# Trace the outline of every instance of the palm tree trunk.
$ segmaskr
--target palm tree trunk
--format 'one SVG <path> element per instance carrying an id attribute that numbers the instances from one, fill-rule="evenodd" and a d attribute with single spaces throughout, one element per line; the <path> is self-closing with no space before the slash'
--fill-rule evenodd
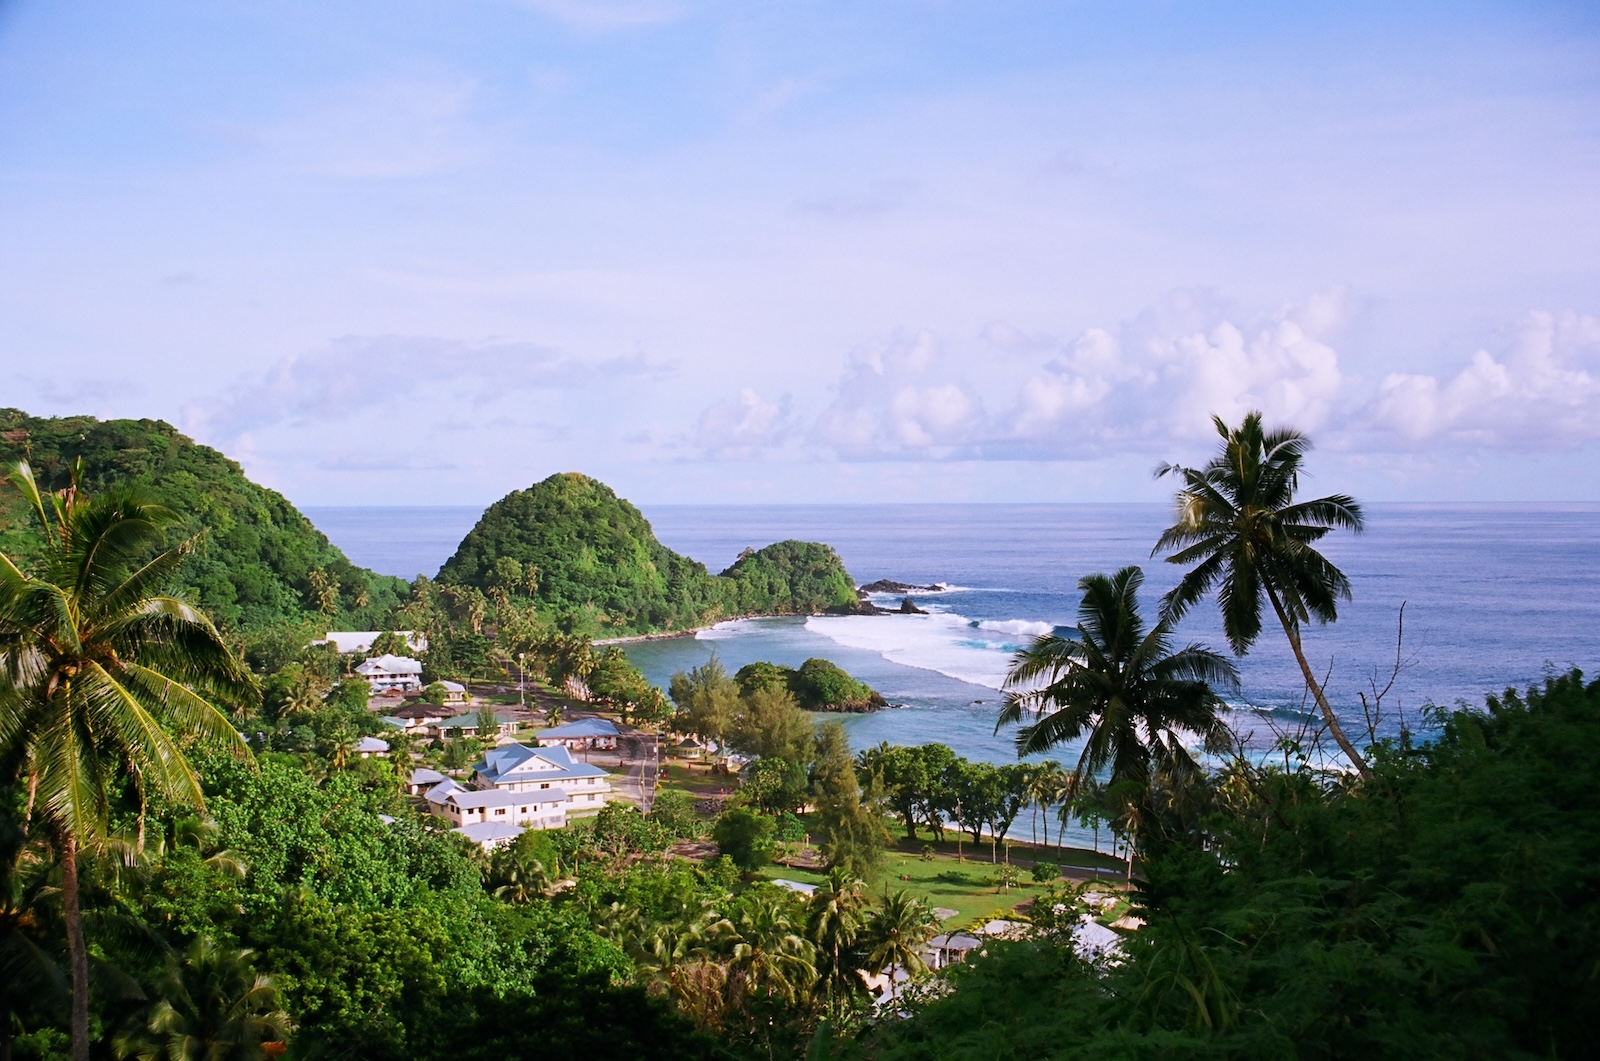
<path id="1" fill-rule="evenodd" d="M 67 930 L 71 984 L 70 1023 L 72 1061 L 89 1061 L 88 964 L 79 899 L 76 838 L 67 833 L 60 841 L 63 880 L 62 891 Z"/>
<path id="2" fill-rule="evenodd" d="M 1305 680 L 1316 701 L 1330 733 L 1363 780 L 1370 780 L 1372 775 L 1369 766 L 1347 738 L 1310 666 L 1304 653 L 1296 624 L 1291 622 L 1277 595 L 1269 584 L 1265 590 L 1280 621 Z"/>

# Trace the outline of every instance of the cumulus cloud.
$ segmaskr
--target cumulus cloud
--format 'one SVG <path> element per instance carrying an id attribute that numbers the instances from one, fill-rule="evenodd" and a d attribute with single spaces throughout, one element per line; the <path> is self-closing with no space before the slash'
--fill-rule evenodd
<path id="1" fill-rule="evenodd" d="M 765 400 L 753 389 L 743 387 L 735 399 L 718 402 L 702 411 L 692 438 L 693 446 L 708 456 L 727 458 L 748 458 L 758 451 L 783 444 L 792 434 L 789 397 L 784 395 L 777 403 Z"/>
<path id="2" fill-rule="evenodd" d="M 602 380 L 659 377 L 665 369 L 639 356 L 588 364 L 529 343 L 471 343 L 429 337 L 383 336 L 342 338 L 315 352 L 284 358 L 260 376 L 243 380 L 215 399 L 185 409 L 185 425 L 203 438 L 232 439 L 250 431 L 277 425 L 340 421 L 371 410 L 437 408 L 443 403 L 458 399 L 478 406 L 524 392 L 563 390 Z"/>
<path id="3" fill-rule="evenodd" d="M 1473 446 L 1532 450 L 1573 449 L 1600 439 L 1600 318 L 1576 313 L 1534 312 L 1522 323 L 1508 353 L 1498 359 L 1485 350 L 1478 350 L 1458 373 L 1447 379 L 1416 373 L 1388 374 L 1364 414 L 1372 429 L 1386 432 L 1408 444 L 1417 445 L 1446 441 Z"/>
<path id="4" fill-rule="evenodd" d="M 981 401 L 958 381 L 932 332 L 899 335 L 856 351 L 836 389 L 836 398 L 817 422 L 815 438 L 846 458 L 925 457 L 950 457 L 967 452 L 973 443 L 981 440 L 985 417 Z"/>
<path id="5" fill-rule="evenodd" d="M 1600 318 L 1574 313 L 1530 313 L 1499 357 L 1481 349 L 1456 373 L 1442 377 L 1412 372 L 1392 373 L 1375 386 L 1342 365 L 1335 339 L 1352 315 L 1352 300 L 1338 288 L 1262 314 L 1244 317 L 1207 294 L 1187 293 L 1114 329 L 1092 328 L 1069 340 L 1028 333 L 1004 323 L 991 323 L 978 334 L 986 355 L 958 362 L 931 333 L 899 336 L 853 355 L 830 406 L 818 418 L 813 438 L 843 459 L 1093 459 L 1121 453 L 1159 452 L 1187 443 L 1209 441 L 1213 414 L 1232 424 L 1252 410 L 1314 434 L 1330 448 L 1388 453 L 1443 444 L 1459 449 L 1569 450 L 1600 440 Z"/>
<path id="6" fill-rule="evenodd" d="M 1070 341 L 1027 333 L 1002 322 L 991 323 L 979 334 L 990 353 L 961 365 L 943 354 L 933 335 L 901 336 L 855 356 L 839 384 L 837 398 L 819 419 L 817 437 L 845 458 L 1049 459 L 1091 457 L 1132 450 L 1158 449 L 1178 440 L 1205 437 L 1214 413 L 1232 421 L 1253 408 L 1313 431 L 1331 423 L 1350 382 L 1327 338 L 1348 316 L 1343 292 L 1334 291 L 1254 319 L 1235 321 L 1214 299 L 1187 295 L 1116 330 L 1093 327 Z M 989 412 L 979 394 L 1009 387 L 1014 389 Z"/>

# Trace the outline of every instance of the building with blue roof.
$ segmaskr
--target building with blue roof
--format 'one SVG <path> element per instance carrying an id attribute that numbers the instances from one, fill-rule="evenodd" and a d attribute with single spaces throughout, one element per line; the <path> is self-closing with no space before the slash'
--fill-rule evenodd
<path id="1" fill-rule="evenodd" d="M 616 748 L 620 730 L 614 723 L 602 718 L 583 718 L 567 724 L 540 731 L 536 735 L 537 742 L 541 747 L 562 746 L 571 749 L 592 749 L 611 750 Z"/>
<path id="2" fill-rule="evenodd" d="M 519 743 L 511 743 L 489 750 L 475 766 L 475 784 L 479 787 L 511 792 L 565 792 L 569 800 L 568 813 L 592 809 L 597 810 L 606 803 L 612 790 L 607 770 L 573 759 L 569 749 L 561 745 L 532 747 Z"/>

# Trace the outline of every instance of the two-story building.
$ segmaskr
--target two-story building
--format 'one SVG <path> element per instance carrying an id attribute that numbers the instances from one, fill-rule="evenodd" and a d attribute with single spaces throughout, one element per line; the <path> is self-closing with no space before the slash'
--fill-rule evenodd
<path id="1" fill-rule="evenodd" d="M 475 783 L 480 786 L 506 792 L 563 792 L 570 801 L 568 814 L 600 809 L 606 802 L 611 791 L 608 772 L 604 769 L 574 760 L 566 747 L 558 746 L 531 748 L 517 742 L 490 750 L 475 767 Z"/>
<path id="2" fill-rule="evenodd" d="M 537 790 L 522 792 L 467 788 L 447 779 L 428 789 L 425 798 L 432 812 L 454 823 L 457 830 L 483 846 L 490 847 L 510 842 L 525 829 L 556 829 L 566 825 L 567 794 L 558 790 Z"/>
<path id="3" fill-rule="evenodd" d="M 385 654 L 365 661 L 355 668 L 355 672 L 367 680 L 373 692 L 385 692 L 390 691 L 413 692 L 421 690 L 422 664 L 413 658 Z"/>

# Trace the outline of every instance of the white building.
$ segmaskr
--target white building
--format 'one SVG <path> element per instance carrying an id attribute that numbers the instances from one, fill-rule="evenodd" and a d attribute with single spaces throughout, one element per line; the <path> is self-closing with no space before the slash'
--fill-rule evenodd
<path id="1" fill-rule="evenodd" d="M 457 830 L 487 847 L 511 841 L 525 829 L 554 829 L 565 827 L 568 798 L 564 791 L 554 789 L 519 792 L 465 788 L 451 780 L 445 780 L 428 790 L 425 797 L 432 811 L 455 824 Z M 485 830 L 484 826 L 499 826 L 500 830 Z M 503 827 L 516 827 L 514 832 Z"/>
<path id="2" fill-rule="evenodd" d="M 551 829 L 565 827 L 569 815 L 600 810 L 611 791 L 608 771 L 572 759 L 566 747 L 532 748 L 514 743 L 489 751 L 476 766 L 472 788 L 444 778 L 427 788 L 424 797 L 433 813 L 453 822 L 457 830 L 488 849 L 514 840 L 524 829 Z M 440 775 L 433 771 L 418 769 L 410 779 L 412 790 Z"/>
<path id="3" fill-rule="evenodd" d="M 374 692 L 393 691 L 420 691 L 422 668 L 420 662 L 414 659 L 386 654 L 365 661 L 355 668 L 355 672 L 366 679 Z"/>
<path id="4" fill-rule="evenodd" d="M 605 804 L 611 791 L 608 771 L 573 759 L 568 748 L 561 746 L 532 748 L 519 743 L 512 743 L 490 750 L 474 768 L 478 786 L 508 792 L 531 792 L 554 791 L 566 793 L 570 801 L 569 812 L 598 809 Z"/>

